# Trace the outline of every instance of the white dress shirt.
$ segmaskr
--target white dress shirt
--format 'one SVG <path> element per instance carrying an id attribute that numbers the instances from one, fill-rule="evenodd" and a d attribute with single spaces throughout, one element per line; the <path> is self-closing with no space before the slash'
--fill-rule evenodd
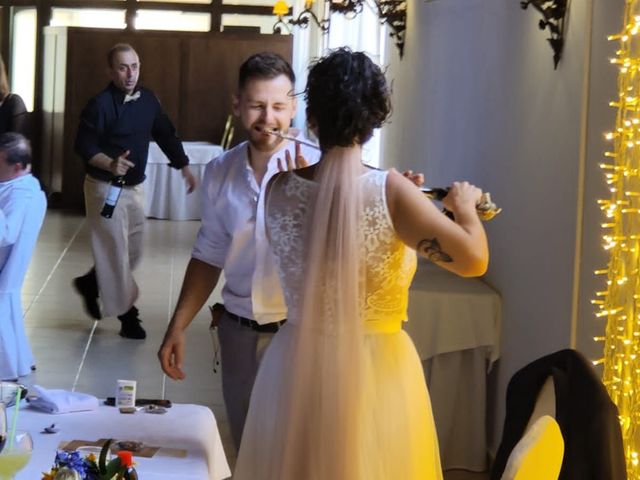
<path id="1" fill-rule="evenodd" d="M 26 334 L 21 301 L 21 290 L 46 211 L 47 201 L 39 183 L 30 173 L 11 180 L 0 183 L 0 363 L 0 379 L 10 379 L 30 374 L 34 359 Z"/>
<path id="2" fill-rule="evenodd" d="M 286 308 L 274 259 L 265 234 L 263 192 L 270 178 L 278 171 L 277 158 L 284 160 L 284 150 L 289 150 L 293 159 L 295 149 L 294 142 L 288 142 L 270 158 L 262 183 L 258 185 L 248 157 L 249 142 L 243 142 L 210 162 L 206 167 L 200 190 L 201 200 L 201 225 L 191 257 L 222 269 L 226 280 L 221 294 L 226 308 L 231 313 L 254 320 L 263 325 L 286 318 Z M 310 164 L 318 161 L 320 154 L 319 150 L 302 145 L 301 153 Z M 305 139 L 299 133 L 295 138 Z"/>
<path id="3" fill-rule="evenodd" d="M 30 211 L 30 207 L 45 205 L 44 194 L 37 179 L 29 173 L 8 181 L 0 182 L 0 273 L 2 273 L 9 255 L 18 248 L 14 245 L 18 242 L 23 230 L 28 228 L 26 224 L 37 223 L 38 231 L 43 220 Z M 31 249 L 24 250 L 18 254 L 25 257 L 24 261 L 28 263 L 31 257 Z M 21 284 L 10 283 L 10 289 L 20 291 Z M 2 285 L 0 291 L 6 292 L 8 288 Z"/>

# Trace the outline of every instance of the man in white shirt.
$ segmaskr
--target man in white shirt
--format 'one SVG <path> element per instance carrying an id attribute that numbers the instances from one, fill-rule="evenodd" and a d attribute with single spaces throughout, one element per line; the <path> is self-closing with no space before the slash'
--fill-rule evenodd
<path id="1" fill-rule="evenodd" d="M 233 110 L 250 138 L 207 164 L 202 184 L 202 224 L 186 272 L 178 302 L 158 355 L 164 372 L 172 379 L 185 379 L 182 369 L 185 344 L 184 331 L 210 296 L 223 269 L 226 281 L 222 293 L 225 310 L 220 320 L 218 331 L 221 349 L 223 394 L 234 441 L 239 446 L 255 377 L 262 353 L 286 316 L 286 309 L 275 267 L 264 232 L 262 195 L 269 180 L 278 170 L 278 160 L 286 157 L 298 159 L 300 153 L 310 164 L 318 160 L 320 151 L 279 138 L 266 132 L 275 130 L 303 140 L 298 132 L 288 129 L 297 109 L 294 94 L 295 76 L 290 65 L 280 56 L 270 53 L 252 55 L 240 66 L 238 92 L 233 101 Z"/>
<path id="2" fill-rule="evenodd" d="M 46 211 L 46 198 L 37 179 L 31 175 L 31 149 L 28 141 L 21 134 L 8 132 L 0 135 L 0 380 L 13 380 L 29 374 L 35 368 L 33 355 L 26 336 L 21 301 L 21 291 L 25 276 Z"/>

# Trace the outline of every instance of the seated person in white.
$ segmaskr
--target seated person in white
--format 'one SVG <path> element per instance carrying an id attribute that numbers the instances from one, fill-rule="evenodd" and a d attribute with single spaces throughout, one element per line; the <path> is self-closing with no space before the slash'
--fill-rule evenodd
<path id="1" fill-rule="evenodd" d="M 0 135 L 0 380 L 12 380 L 27 375 L 35 368 L 33 355 L 25 333 L 21 303 L 21 288 L 46 211 L 46 199 L 37 179 L 31 175 L 31 149 L 28 141 L 20 134 L 11 132 Z"/>

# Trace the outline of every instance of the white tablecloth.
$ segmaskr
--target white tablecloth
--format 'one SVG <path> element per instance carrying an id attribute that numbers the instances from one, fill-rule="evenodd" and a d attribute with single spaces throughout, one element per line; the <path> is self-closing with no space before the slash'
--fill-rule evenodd
<path id="1" fill-rule="evenodd" d="M 486 467 L 487 446 L 486 431 L 486 382 L 488 369 L 499 356 L 501 303 L 499 295 L 479 279 L 462 278 L 421 260 L 410 290 L 408 313 L 409 321 L 405 326 L 415 345 L 422 360 L 429 389 L 440 446 L 443 469 L 461 468 L 474 471 L 483 471 Z"/>
<path id="2" fill-rule="evenodd" d="M 27 408 L 19 412 L 18 429 L 29 431 L 34 441 L 34 452 L 28 465 L 16 476 L 16 480 L 40 480 L 42 471 L 47 471 L 52 465 L 58 445 L 62 442 L 74 440 L 96 440 L 103 438 L 140 441 L 150 446 L 187 450 L 187 457 L 179 458 L 163 452 L 162 448 L 151 458 L 134 457 L 140 478 L 154 480 L 220 480 L 231 476 L 213 414 L 209 408 L 197 405 L 175 404 L 164 414 L 152 414 L 141 411 L 134 414 L 120 414 L 117 408 L 104 406 L 95 411 L 56 415 L 51 415 Z M 41 429 L 54 423 L 61 430 L 56 434 L 41 434 Z M 10 420 L 13 412 L 9 412 Z"/>
<path id="3" fill-rule="evenodd" d="M 168 166 L 168 159 L 155 142 L 150 142 L 146 171 L 145 192 L 145 212 L 147 217 L 176 220 L 195 220 L 200 219 L 200 200 L 197 190 L 191 194 L 187 195 L 185 183 L 180 171 Z M 190 160 L 190 169 L 196 178 L 201 181 L 206 164 L 214 158 L 220 155 L 223 151 L 221 146 L 205 142 L 183 142 L 184 149 Z"/>

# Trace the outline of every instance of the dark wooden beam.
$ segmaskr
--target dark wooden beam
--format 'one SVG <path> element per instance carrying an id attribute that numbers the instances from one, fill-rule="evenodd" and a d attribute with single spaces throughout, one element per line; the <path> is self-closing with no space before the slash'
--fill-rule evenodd
<path id="1" fill-rule="evenodd" d="M 10 7 L 3 7 L 0 13 L 0 53 L 5 63 L 8 63 L 10 56 L 10 34 L 11 22 Z"/>
<path id="2" fill-rule="evenodd" d="M 85 0 L 43 0 L 39 1 L 29 0 L 0 0 L 0 6 L 6 7 L 17 6 L 42 6 L 70 8 L 113 9 L 144 9 L 167 10 L 178 10 L 190 12 L 199 12 L 216 14 L 229 13 L 260 15 L 264 15 L 268 16 L 272 15 L 272 7 L 268 6 L 234 5 L 223 5 L 221 0 L 214 0 L 209 4 L 192 4 L 171 2 L 124 0 L 92 0 L 90 3 Z"/>
<path id="3" fill-rule="evenodd" d="M 220 32 L 222 23 L 222 11 L 223 7 L 222 2 L 224 0 L 212 0 L 212 3 L 210 4 L 211 18 L 211 22 L 210 33 L 216 33 Z"/>
<path id="4" fill-rule="evenodd" d="M 136 0 L 126 0 L 125 22 L 127 26 L 126 29 L 130 31 L 134 30 L 135 21 L 136 5 Z"/>
<path id="5" fill-rule="evenodd" d="M 42 103 L 44 60 L 43 56 L 44 46 L 44 27 L 49 25 L 51 17 L 51 10 L 50 1 L 46 0 L 41 0 L 37 13 L 36 44 L 35 73 L 34 111 L 35 114 L 41 111 Z M 40 116 L 36 114 L 36 119 Z M 35 129 L 39 128 L 38 124 Z"/>

